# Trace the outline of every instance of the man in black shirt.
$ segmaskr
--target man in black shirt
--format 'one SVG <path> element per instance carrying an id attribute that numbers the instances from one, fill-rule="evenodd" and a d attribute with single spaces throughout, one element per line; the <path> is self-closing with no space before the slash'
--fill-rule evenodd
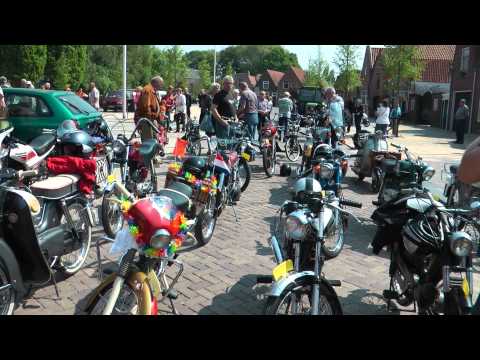
<path id="1" fill-rule="evenodd" d="M 206 113 L 210 110 L 211 105 L 211 103 L 209 107 L 208 100 L 208 96 L 206 93 L 205 89 L 201 89 L 199 94 L 198 97 L 198 103 L 201 111 L 200 114 L 199 123 L 201 123 Z"/>
<path id="2" fill-rule="evenodd" d="M 190 119 L 190 110 L 192 103 L 192 97 L 190 93 L 189 92 L 188 88 L 186 88 L 184 89 L 184 93 L 186 100 L 186 108 L 187 118 Z"/>
<path id="3" fill-rule="evenodd" d="M 223 80 L 223 89 L 214 96 L 212 103 L 212 115 L 214 120 L 216 132 L 216 136 L 219 138 L 228 138 L 228 122 L 221 118 L 223 117 L 230 118 L 236 118 L 236 112 L 234 107 L 232 103 L 231 92 L 232 91 L 234 82 L 232 76 L 226 76 Z"/>

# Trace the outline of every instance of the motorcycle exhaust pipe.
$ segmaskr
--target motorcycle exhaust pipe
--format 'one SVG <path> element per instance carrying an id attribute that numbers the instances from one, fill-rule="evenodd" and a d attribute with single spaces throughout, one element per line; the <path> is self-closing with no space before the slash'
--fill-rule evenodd
<path id="1" fill-rule="evenodd" d="M 272 249 L 274 253 L 275 259 L 278 265 L 284 261 L 281 249 L 277 239 L 275 235 L 272 235 L 271 239 L 270 237 L 270 242 Z"/>

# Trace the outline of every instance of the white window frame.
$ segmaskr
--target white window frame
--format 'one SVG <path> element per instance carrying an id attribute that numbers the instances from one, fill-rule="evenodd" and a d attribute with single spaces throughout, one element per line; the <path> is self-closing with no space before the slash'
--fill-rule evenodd
<path id="1" fill-rule="evenodd" d="M 469 69 L 470 55 L 470 47 L 463 47 L 462 50 L 460 65 L 460 71 L 467 73 Z"/>
<path id="2" fill-rule="evenodd" d="M 265 90 L 269 90 L 269 82 L 270 81 L 266 80 L 262 82 L 262 89 Z"/>
<path id="3" fill-rule="evenodd" d="M 284 89 L 288 90 L 289 88 L 289 82 L 288 81 L 284 81 L 283 84 L 283 89 Z"/>

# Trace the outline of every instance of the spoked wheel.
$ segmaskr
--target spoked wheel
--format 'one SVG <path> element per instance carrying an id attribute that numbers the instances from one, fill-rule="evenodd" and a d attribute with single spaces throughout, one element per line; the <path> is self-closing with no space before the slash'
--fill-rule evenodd
<path id="1" fill-rule="evenodd" d="M 296 138 L 291 138 L 286 142 L 285 147 L 286 156 L 290 162 L 296 162 L 299 158 L 301 154 L 301 147 L 299 143 L 297 138 L 295 137 Z"/>
<path id="2" fill-rule="evenodd" d="M 215 199 L 212 197 L 210 197 L 202 213 L 200 214 L 195 227 L 195 235 L 197 239 L 200 244 L 205 245 L 211 240 L 216 224 L 217 218 L 215 215 Z"/>
<path id="3" fill-rule="evenodd" d="M 245 159 L 241 158 L 238 167 L 238 175 L 237 173 L 240 182 L 241 192 L 244 192 L 248 186 L 250 181 L 251 175 L 251 171 L 248 163 Z"/>
<path id="4" fill-rule="evenodd" d="M 122 287 L 119 295 L 114 307 L 111 315 L 138 315 L 139 311 L 139 300 L 133 289 L 131 287 L 126 281 Z M 112 292 L 113 282 L 106 286 L 102 291 L 95 299 L 88 314 L 91 315 L 102 315 L 104 309 Z"/>
<path id="5" fill-rule="evenodd" d="M 101 209 L 102 222 L 104 230 L 107 236 L 111 238 L 115 238 L 116 234 L 122 229 L 124 224 L 124 220 L 120 204 L 117 202 L 109 200 L 112 198 L 116 198 L 113 193 L 109 193 L 104 195 L 102 202 Z"/>
<path id="6" fill-rule="evenodd" d="M 275 150 L 273 146 L 269 147 L 264 147 L 262 150 L 262 157 L 264 170 L 265 172 L 268 177 L 272 177 L 274 175 L 276 166 L 274 157 L 275 153 Z"/>
<path id="7" fill-rule="evenodd" d="M 280 296 L 276 297 L 268 297 L 265 309 L 265 315 L 311 315 L 311 292 L 314 287 L 310 284 L 305 283 L 300 285 L 292 283 L 284 290 Z M 337 296 L 333 293 L 322 283 L 320 283 L 319 315 L 342 315 L 342 311 Z M 292 306 L 295 302 L 296 306 Z"/>
<path id="8" fill-rule="evenodd" d="M 322 246 L 322 251 L 327 259 L 331 259 L 337 257 L 343 249 L 344 243 L 344 226 L 343 219 L 341 214 L 338 210 L 334 209 L 332 216 L 334 217 L 333 222 L 326 230 L 324 239 L 324 243 Z"/>
<path id="9" fill-rule="evenodd" d="M 14 310 L 15 302 L 15 292 L 13 286 L 11 286 L 10 280 L 5 266 L 0 262 L 0 315 L 12 315 Z"/>
<path id="10" fill-rule="evenodd" d="M 71 250 L 68 254 L 64 255 L 60 259 L 60 270 L 66 275 L 72 275 L 81 269 L 85 262 L 90 248 L 92 234 L 92 230 L 86 209 L 84 205 L 78 201 L 76 201 L 67 205 L 67 208 L 79 238 L 78 240 L 74 242 Z M 67 231 L 69 230 L 65 216 L 62 215 L 61 222 Z"/>

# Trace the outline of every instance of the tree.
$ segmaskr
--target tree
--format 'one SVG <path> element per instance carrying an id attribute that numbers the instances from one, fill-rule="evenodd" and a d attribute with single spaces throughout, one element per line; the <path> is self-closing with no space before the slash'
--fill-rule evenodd
<path id="1" fill-rule="evenodd" d="M 47 59 L 45 67 L 45 76 L 48 80 L 52 81 L 54 86 L 58 89 L 63 89 L 68 83 L 74 88 L 79 86 L 84 80 L 86 72 L 88 57 L 87 47 L 84 45 L 77 46 L 73 45 L 49 45 L 47 48 Z"/>
<path id="2" fill-rule="evenodd" d="M 212 67 L 208 61 L 204 60 L 202 60 L 198 65 L 198 69 L 200 77 L 200 82 L 201 88 L 208 89 L 210 84 L 211 84 L 212 78 Z"/>
<path id="3" fill-rule="evenodd" d="M 232 76 L 234 75 L 234 71 L 233 67 L 231 63 L 227 63 L 225 66 L 224 72 L 223 75 L 224 76 L 228 75 Z"/>
<path id="4" fill-rule="evenodd" d="M 335 84 L 336 88 L 343 91 L 348 98 L 349 93 L 361 84 L 360 74 L 357 68 L 357 64 L 359 57 L 359 52 L 358 54 L 359 47 L 355 45 L 338 45 L 337 48 L 336 56 L 334 60 L 335 65 L 339 68 L 339 75 L 336 80 Z"/>
<path id="5" fill-rule="evenodd" d="M 306 72 L 305 77 L 305 85 L 323 88 L 330 86 L 332 86 L 335 80 L 335 76 L 334 72 L 330 67 L 327 61 L 325 61 L 319 52 L 317 59 L 309 61 L 309 66 Z"/>
<path id="6" fill-rule="evenodd" d="M 47 45 L 0 45 L 0 75 L 6 75 L 10 80 L 14 80 L 18 81 L 23 78 L 30 80 L 34 83 L 41 79 L 44 73 L 47 56 Z"/>
<path id="7" fill-rule="evenodd" d="M 411 45 L 386 45 L 382 55 L 382 61 L 384 68 L 385 77 L 388 81 L 386 86 L 393 92 L 394 96 L 398 96 L 400 89 L 405 81 L 411 81 L 419 79 L 423 71 L 425 65 L 419 58 L 419 52 L 418 47 Z"/>
<path id="8" fill-rule="evenodd" d="M 173 45 L 171 48 L 167 49 L 165 53 L 166 61 L 164 65 L 163 75 L 162 75 L 166 85 L 171 85 L 175 87 L 185 82 L 188 70 L 187 62 L 180 45 Z"/>
<path id="9" fill-rule="evenodd" d="M 199 68 L 199 64 L 203 61 L 205 61 L 209 63 L 213 66 L 214 58 L 213 50 L 194 50 L 185 54 L 185 59 L 187 63 L 187 66 L 191 68 L 197 69 Z"/>
<path id="10" fill-rule="evenodd" d="M 85 81 L 94 81 L 101 93 L 103 93 L 121 88 L 122 84 L 122 47 L 118 45 L 90 45 L 88 48 L 88 61 Z M 82 84 L 85 89 L 86 84 Z"/>

